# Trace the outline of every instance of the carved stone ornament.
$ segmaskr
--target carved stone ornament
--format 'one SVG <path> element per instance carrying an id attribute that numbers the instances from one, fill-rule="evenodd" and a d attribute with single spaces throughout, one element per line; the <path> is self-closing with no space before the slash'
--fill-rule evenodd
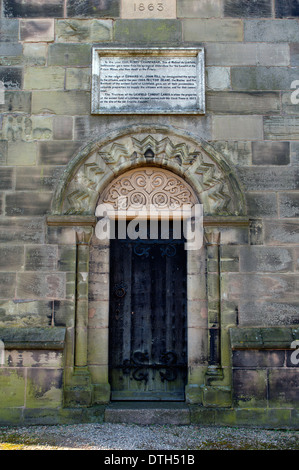
<path id="1" fill-rule="evenodd" d="M 125 204 L 156 204 L 160 207 L 167 204 L 177 207 L 186 202 L 197 202 L 203 205 L 204 215 L 223 215 L 238 216 L 246 214 L 245 199 L 234 171 L 228 160 L 208 143 L 201 139 L 196 139 L 165 126 L 151 132 L 141 126 L 134 126 L 125 130 L 109 135 L 100 142 L 93 142 L 87 145 L 67 166 L 62 179 L 56 189 L 52 206 L 52 215 L 94 215 L 99 200 L 115 203 L 117 197 L 122 196 Z"/>
<path id="2" fill-rule="evenodd" d="M 168 171 L 159 169 L 154 167 L 147 167 L 130 171 L 119 177 L 103 192 L 99 202 L 112 205 L 115 210 L 138 210 L 144 208 L 148 209 L 151 207 L 161 210 L 169 210 L 173 211 L 182 207 L 185 205 L 192 206 L 196 203 L 196 198 L 191 189 L 181 178 Z"/>

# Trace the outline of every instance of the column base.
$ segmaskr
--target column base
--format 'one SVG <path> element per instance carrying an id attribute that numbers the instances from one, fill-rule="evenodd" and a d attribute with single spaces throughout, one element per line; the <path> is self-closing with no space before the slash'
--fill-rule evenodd
<path id="1" fill-rule="evenodd" d="M 106 404 L 110 402 L 110 397 L 111 393 L 110 386 L 107 382 L 102 384 L 97 384 L 93 385 L 93 404 L 97 405 L 100 404 Z"/>
<path id="2" fill-rule="evenodd" d="M 203 389 L 203 406 L 205 407 L 226 408 L 232 406 L 232 395 L 230 387 L 220 386 L 204 386 Z"/>
<path id="3" fill-rule="evenodd" d="M 87 367 L 81 367 L 79 368 L 75 368 L 72 376 L 70 384 L 65 388 L 64 393 L 64 406 L 68 407 L 85 406 L 92 406 L 92 397 L 93 393 L 91 382 L 90 374 Z"/>

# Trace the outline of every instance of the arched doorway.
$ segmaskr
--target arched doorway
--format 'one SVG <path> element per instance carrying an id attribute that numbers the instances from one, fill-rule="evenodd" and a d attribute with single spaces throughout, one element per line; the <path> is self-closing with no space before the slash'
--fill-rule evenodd
<path id="1" fill-rule="evenodd" d="M 126 172 L 111 182 L 101 195 L 95 215 L 102 214 L 105 209 L 113 213 L 110 220 L 109 261 L 109 378 L 112 400 L 184 400 L 188 366 L 188 324 L 187 254 L 187 250 L 190 245 L 190 233 L 186 234 L 187 224 L 195 213 L 196 197 L 192 189 L 183 179 L 171 172 L 157 167 L 146 166 Z M 199 239 L 202 231 L 196 234 Z M 185 237 L 189 238 L 189 246 Z"/>
<path id="2" fill-rule="evenodd" d="M 219 403 L 219 396 L 226 407 L 231 403 L 231 380 L 228 333 L 227 325 L 223 323 L 221 311 L 221 245 L 238 236 L 235 232 L 247 234 L 248 226 L 244 197 L 234 171 L 225 158 L 206 142 L 169 127 L 149 128 L 134 126 L 114 133 L 88 145 L 75 157 L 65 170 L 64 177 L 57 186 L 53 201 L 52 214 L 47 220 L 48 225 L 63 227 L 67 232 L 63 239 L 76 246 L 77 268 L 73 294 L 74 304 L 74 322 L 68 329 L 65 372 L 65 404 L 92 404 L 109 402 L 111 395 L 109 376 L 109 301 L 112 295 L 109 289 L 110 273 L 109 253 L 110 242 L 96 238 L 95 229 L 97 223 L 96 208 L 100 198 L 128 172 L 153 168 L 157 171 L 170 172 L 173 177 L 179 179 L 195 198 L 202 203 L 204 214 L 204 230 L 205 246 L 199 250 L 191 250 L 186 253 L 187 331 L 187 376 L 185 390 L 185 400 L 191 403 Z"/>

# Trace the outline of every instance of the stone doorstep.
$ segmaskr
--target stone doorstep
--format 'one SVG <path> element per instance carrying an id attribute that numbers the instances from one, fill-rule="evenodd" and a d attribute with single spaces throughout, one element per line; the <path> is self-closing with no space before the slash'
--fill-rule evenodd
<path id="1" fill-rule="evenodd" d="M 113 423 L 140 424 L 140 425 L 159 424 L 187 425 L 191 424 L 191 419 L 189 407 L 185 403 L 169 402 L 161 402 L 157 403 L 153 402 L 115 402 L 110 404 L 109 404 L 104 413 L 104 422 Z"/>

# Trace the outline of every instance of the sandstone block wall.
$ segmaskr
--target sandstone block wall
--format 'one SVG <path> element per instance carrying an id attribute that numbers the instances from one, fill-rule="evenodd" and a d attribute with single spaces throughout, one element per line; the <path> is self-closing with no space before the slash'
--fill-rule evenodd
<path id="1" fill-rule="evenodd" d="M 253 245 L 241 244 L 233 240 L 222 250 L 222 281 L 228 294 L 222 301 L 223 312 L 236 315 L 238 328 L 276 328 L 279 338 L 268 350 L 263 342 L 250 347 L 245 352 L 235 345 L 233 356 L 234 407 L 239 408 L 255 407 L 281 410 L 283 424 L 296 422 L 299 399 L 299 368 L 289 362 L 289 342 L 279 347 L 284 328 L 292 328 L 290 341 L 297 337 L 296 328 L 299 322 L 299 96 L 299 53 L 299 8 L 297 0 L 177 0 L 177 17 L 173 19 L 128 19 L 120 17 L 120 0 L 2 0 L 0 24 L 0 79 L 6 88 L 0 108 L 0 329 L 23 328 L 29 338 L 27 346 L 10 338 L 10 349 L 6 351 L 5 363 L 0 369 L 0 421 L 9 422 L 32 416 L 30 409 L 58 408 L 63 405 L 63 353 L 54 334 L 40 350 L 32 347 L 32 328 L 73 330 L 76 247 L 56 242 L 58 235 L 47 231 L 45 217 L 50 213 L 54 187 L 62 177 L 66 166 L 83 146 L 110 131 L 134 124 L 170 125 L 207 140 L 233 164 L 243 188 L 249 214 L 259 228 Z M 180 46 L 197 45 L 205 48 L 207 109 L 204 116 L 167 115 L 163 116 L 91 116 L 91 46 L 95 45 L 157 45 Z"/>

